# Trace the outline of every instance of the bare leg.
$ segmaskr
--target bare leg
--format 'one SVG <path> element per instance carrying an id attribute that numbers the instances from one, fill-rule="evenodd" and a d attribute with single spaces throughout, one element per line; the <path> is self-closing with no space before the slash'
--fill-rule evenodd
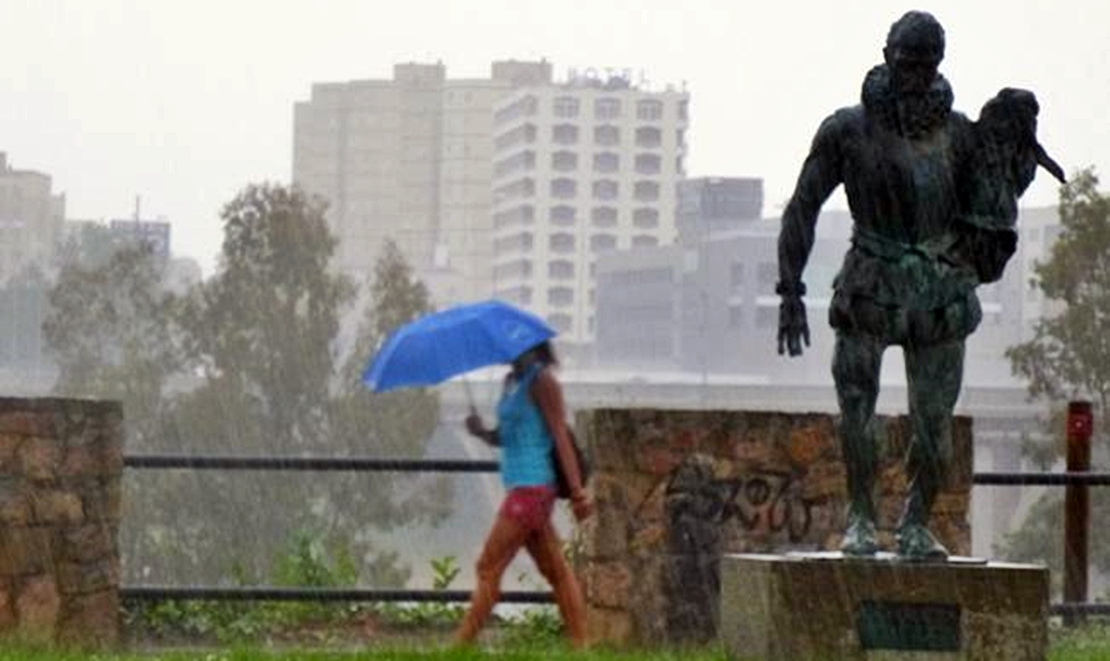
<path id="1" fill-rule="evenodd" d="M 560 540 L 553 524 L 549 518 L 544 527 L 530 535 L 527 540 L 527 548 L 540 572 L 552 586 L 557 604 L 569 638 L 573 646 L 580 649 L 587 646 L 587 631 L 584 596 L 574 574 L 563 555 Z"/>
<path id="2" fill-rule="evenodd" d="M 885 347 L 876 339 L 869 336 L 838 333 L 834 353 L 832 370 L 836 387 L 841 417 L 838 431 L 846 466 L 849 503 L 847 528 L 841 549 L 846 555 L 873 555 L 878 549 L 875 536 L 875 512 L 873 491 L 877 462 L 877 452 L 873 430 L 874 411 L 879 389 L 879 379 L 882 355 Z"/>
<path id="3" fill-rule="evenodd" d="M 516 521 L 499 513 L 489 534 L 480 557 L 476 565 L 477 583 L 471 598 L 469 609 L 460 625 L 454 634 L 454 643 L 459 644 L 468 644 L 474 641 L 497 602 L 500 595 L 500 583 L 504 572 L 521 547 L 525 544 L 529 532 Z"/>
<path id="4" fill-rule="evenodd" d="M 911 558 L 942 559 L 948 556 L 947 550 L 929 533 L 927 526 L 932 506 L 938 492 L 943 485 L 952 456 L 951 426 L 953 410 L 961 388 L 965 342 L 958 340 L 928 347 L 905 348 L 910 417 L 913 435 L 905 469 L 911 482 L 905 509 L 899 527 L 900 554 Z"/>

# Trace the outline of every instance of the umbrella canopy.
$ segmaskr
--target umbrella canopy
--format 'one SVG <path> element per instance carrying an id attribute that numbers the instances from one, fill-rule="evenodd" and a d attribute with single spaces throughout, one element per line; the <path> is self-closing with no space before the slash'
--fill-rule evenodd
<path id="1" fill-rule="evenodd" d="M 363 373 L 363 382 L 377 393 L 401 387 L 431 385 L 481 367 L 510 362 L 525 351 L 554 336 L 556 332 L 538 316 L 500 301 L 493 300 L 461 305 L 424 316 L 399 328 L 388 339 Z"/>

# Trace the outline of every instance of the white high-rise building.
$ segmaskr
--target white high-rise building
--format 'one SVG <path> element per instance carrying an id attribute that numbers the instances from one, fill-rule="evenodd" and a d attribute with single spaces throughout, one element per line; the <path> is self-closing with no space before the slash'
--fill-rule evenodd
<path id="1" fill-rule="evenodd" d="M 552 72 L 550 62 L 493 62 L 489 79 L 447 79 L 444 64 L 395 64 L 392 79 L 313 84 L 311 98 L 294 106 L 293 182 L 310 194 L 323 197 L 328 203 L 327 220 L 338 240 L 338 268 L 359 278 L 370 273 L 386 239 L 394 240 L 439 303 L 491 296 L 490 248 L 492 129 L 493 104 L 518 85 L 550 83 Z"/>
<path id="2" fill-rule="evenodd" d="M 493 106 L 493 279 L 495 296 L 524 306 L 547 319 L 560 333 L 561 347 L 571 360 L 587 360 L 594 336 L 595 266 L 597 255 L 610 251 L 672 244 L 676 236 L 676 183 L 684 178 L 689 95 L 683 90 L 650 91 L 638 88 L 623 77 L 606 80 L 578 79 L 565 83 L 522 86 Z"/>

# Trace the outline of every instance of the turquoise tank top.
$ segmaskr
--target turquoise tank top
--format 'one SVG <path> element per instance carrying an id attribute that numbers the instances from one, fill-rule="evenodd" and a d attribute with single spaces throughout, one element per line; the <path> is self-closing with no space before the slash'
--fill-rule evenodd
<path id="1" fill-rule="evenodd" d="M 501 449 L 500 471 L 503 484 L 506 489 L 528 486 L 554 485 L 556 480 L 551 453 L 553 439 L 542 414 L 530 394 L 530 387 L 544 367 L 543 363 L 534 363 L 525 372 L 524 376 L 518 381 L 509 385 L 502 394 L 497 406 L 498 422 L 498 433 Z"/>

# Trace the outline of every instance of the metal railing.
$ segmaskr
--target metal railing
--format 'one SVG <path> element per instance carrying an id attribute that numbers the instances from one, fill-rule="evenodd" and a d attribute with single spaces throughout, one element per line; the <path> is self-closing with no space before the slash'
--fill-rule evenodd
<path id="1" fill-rule="evenodd" d="M 409 459 L 293 457 L 211 456 L 185 455 L 130 455 L 124 457 L 124 467 L 135 469 L 227 470 L 304 471 L 496 473 L 499 469 L 499 463 L 493 460 Z M 240 586 L 236 587 L 125 585 L 120 588 L 120 598 L 129 601 L 196 600 L 217 601 L 294 601 L 337 602 L 433 602 L 444 603 L 469 601 L 471 592 L 461 590 L 430 590 Z M 551 591 L 502 591 L 498 600 L 508 603 L 554 603 Z"/>
<path id="2" fill-rule="evenodd" d="M 1062 486 L 1067 488 L 1065 503 L 1065 533 L 1064 602 L 1050 605 L 1050 613 L 1063 617 L 1069 625 L 1088 615 L 1110 615 L 1110 604 L 1087 602 L 1089 535 L 1089 495 L 1086 489 L 1091 486 L 1110 486 L 1110 473 L 1089 473 L 1092 422 L 1089 402 L 1071 402 L 1068 412 L 1068 471 L 1061 473 L 1027 472 L 981 472 L 973 474 L 972 484 L 978 486 Z M 144 469 L 305 471 L 360 471 L 479 473 L 497 473 L 498 463 L 492 460 L 446 460 L 357 458 L 148 455 L 124 457 L 125 468 Z M 282 587 L 229 587 L 126 585 L 120 588 L 121 599 L 144 601 L 170 600 L 267 601 L 464 602 L 471 598 L 468 590 L 333 589 Z M 551 591 L 506 591 L 501 594 L 501 601 L 517 603 L 553 603 Z"/>

